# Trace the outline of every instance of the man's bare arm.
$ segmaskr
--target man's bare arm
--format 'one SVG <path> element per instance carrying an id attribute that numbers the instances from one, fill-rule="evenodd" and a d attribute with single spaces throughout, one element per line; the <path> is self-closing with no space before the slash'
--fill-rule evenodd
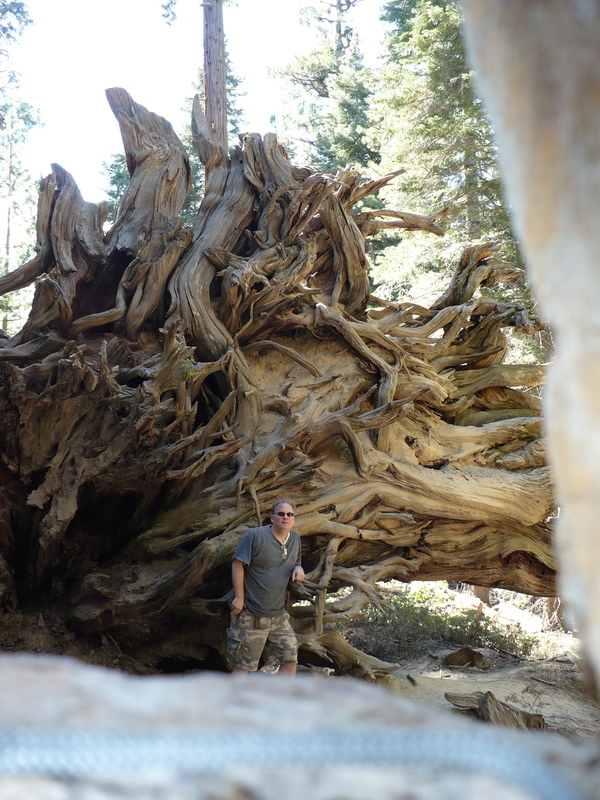
<path id="1" fill-rule="evenodd" d="M 237 615 L 243 610 L 244 604 L 244 566 L 243 562 L 237 559 L 233 559 L 232 564 L 232 583 L 234 591 L 234 597 L 231 606 L 231 613 Z"/>

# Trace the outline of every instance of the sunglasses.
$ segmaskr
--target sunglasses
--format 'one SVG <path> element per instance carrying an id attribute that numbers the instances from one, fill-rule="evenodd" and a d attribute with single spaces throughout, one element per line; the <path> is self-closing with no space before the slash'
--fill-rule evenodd
<path id="1" fill-rule="evenodd" d="M 280 517 L 290 517 L 292 518 L 296 515 L 292 512 L 276 512 L 276 515 Z"/>

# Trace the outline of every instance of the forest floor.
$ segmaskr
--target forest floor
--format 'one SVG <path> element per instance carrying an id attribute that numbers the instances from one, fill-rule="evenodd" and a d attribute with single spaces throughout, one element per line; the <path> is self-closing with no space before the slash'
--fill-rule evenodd
<path id="1" fill-rule="evenodd" d="M 472 713 L 456 710 L 445 697 L 446 693 L 463 694 L 492 692 L 496 699 L 522 711 L 543 715 L 547 729 L 569 735 L 600 738 L 600 706 L 595 700 L 587 682 L 576 636 L 564 631 L 553 615 L 548 613 L 548 601 L 502 590 L 491 590 L 489 606 L 473 595 L 468 587 L 453 589 L 445 582 L 404 584 L 392 582 L 384 586 L 385 606 L 380 610 L 369 608 L 363 617 L 335 628 L 355 647 L 386 662 L 397 664 L 397 668 L 381 681 L 393 693 L 430 706 L 459 714 Z M 143 670 L 106 634 L 83 639 L 69 630 L 62 615 L 18 610 L 2 614 L 0 621 L 0 652 L 29 652 L 70 656 L 86 662 L 139 674 L 155 674 L 155 670 Z M 467 645 L 477 654 L 470 665 L 451 666 L 452 654 Z"/>
<path id="2" fill-rule="evenodd" d="M 501 590 L 491 590 L 489 606 L 473 595 L 468 586 L 454 591 L 444 582 L 432 584 L 388 584 L 384 593 L 389 604 L 387 609 L 367 613 L 366 618 L 338 628 L 353 645 L 378 658 L 398 664 L 398 668 L 382 681 L 396 694 L 436 708 L 471 714 L 454 708 L 445 697 L 446 693 L 463 694 L 492 692 L 496 699 L 522 711 L 542 715 L 548 729 L 562 734 L 595 737 L 600 736 L 600 706 L 593 697 L 583 667 L 577 638 L 562 628 L 555 614 L 548 614 L 548 601 Z M 470 646 L 477 654 L 468 665 L 452 667 L 453 653 L 465 646 Z"/>

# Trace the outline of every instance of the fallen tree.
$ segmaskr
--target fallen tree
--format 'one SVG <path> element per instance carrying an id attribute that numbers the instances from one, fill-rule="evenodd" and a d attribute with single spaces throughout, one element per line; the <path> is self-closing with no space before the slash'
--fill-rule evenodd
<path id="1" fill-rule="evenodd" d="M 222 666 L 230 558 L 243 532 L 266 519 L 275 497 L 294 496 L 313 603 L 294 608 L 304 659 L 332 658 L 342 671 L 361 662 L 323 624 L 351 617 L 379 598 L 377 580 L 454 579 L 541 595 L 556 594 L 549 518 L 553 508 L 550 473 L 545 463 L 540 401 L 533 389 L 543 382 L 540 366 L 506 364 L 505 327 L 532 334 L 538 327 L 517 304 L 490 299 L 479 289 L 520 278 L 521 271 L 501 261 L 492 242 L 466 247 L 446 291 L 431 307 L 379 300 L 370 293 L 367 241 L 385 227 L 440 235 L 439 216 L 362 209 L 360 202 L 392 179 L 363 180 L 349 167 L 332 176 L 291 163 L 273 135 L 248 134 L 228 153 L 215 141 L 197 100 L 193 112 L 194 144 L 207 173 L 206 191 L 193 229 L 182 227 L 178 214 L 191 183 L 188 156 L 169 123 L 139 105 L 122 89 L 110 89 L 107 97 L 121 129 L 131 179 L 110 230 L 104 232 L 107 206 L 84 201 L 72 177 L 56 164 L 40 188 L 35 257 L 0 281 L 1 294 L 36 281 L 30 319 L 1 349 L 0 594 L 4 607 L 33 602 L 68 603 L 70 623 L 83 635 L 107 632 L 141 667 L 158 668 L 165 659 Z M 367 675 L 379 667 L 363 662 Z"/>
<path id="2" fill-rule="evenodd" d="M 242 682 L 210 672 L 191 676 L 137 677 L 64 659 L 22 655 L 0 656 L 0 675 L 6 696 L 0 708 L 2 747 L 0 754 L 0 792 L 6 797 L 33 800 L 43 797 L 79 798 L 155 800 L 229 800 L 233 797 L 304 799 L 309 785 L 311 798 L 326 800 L 336 796 L 356 800 L 374 796 L 387 800 L 405 796 L 415 800 L 477 798 L 486 792 L 497 800 L 528 799 L 590 800 L 596 797 L 600 768 L 597 739 L 492 727 L 437 710 L 350 678 L 319 680 L 312 676 L 267 680 L 255 675 Z"/>

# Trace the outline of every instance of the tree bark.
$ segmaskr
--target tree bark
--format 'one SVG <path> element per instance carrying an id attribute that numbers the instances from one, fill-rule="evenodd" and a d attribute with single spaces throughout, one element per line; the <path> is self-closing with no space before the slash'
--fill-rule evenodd
<path id="1" fill-rule="evenodd" d="M 561 594 L 566 601 L 567 613 L 582 638 L 596 682 L 600 686 L 600 584 L 597 573 L 600 545 L 596 531 L 600 508 L 600 432 L 599 420 L 600 352 L 597 324 L 600 290 L 597 263 L 600 240 L 597 215 L 600 199 L 597 132 L 599 111 L 592 99 L 600 91 L 600 9 L 595 2 L 540 2 L 517 3 L 506 0 L 463 0 L 468 44 L 478 73 L 481 89 L 497 131 L 505 179 L 517 229 L 530 266 L 532 282 L 557 340 L 556 357 L 550 369 L 546 397 L 549 442 L 561 509 L 556 547 L 560 559 Z"/>
<path id="2" fill-rule="evenodd" d="M 532 729 L 537 730 L 544 730 L 548 727 L 542 714 L 534 713 L 517 708 L 498 700 L 491 691 L 483 692 L 477 691 L 470 694 L 444 693 L 445 699 L 457 708 L 473 711 L 476 717 L 493 725 L 524 730 Z"/>
<path id="3" fill-rule="evenodd" d="M 520 306 L 486 299 L 480 288 L 520 278 L 523 273 L 500 260 L 492 242 L 466 247 L 444 295 L 430 307 L 379 300 L 369 292 L 367 238 L 392 225 L 422 235 L 439 234 L 438 213 L 425 218 L 406 212 L 355 210 L 356 204 L 395 176 L 364 182 L 349 168 L 334 177 L 292 165 L 273 135 L 249 135 L 228 155 L 217 143 L 197 100 L 193 120 L 195 149 L 207 168 L 206 193 L 193 229 L 183 228 L 177 215 L 189 186 L 189 159 L 169 124 L 133 101 L 122 89 L 111 89 L 108 99 L 121 127 L 131 179 L 112 228 L 103 235 L 104 207 L 83 202 L 72 178 L 58 166 L 41 187 L 37 256 L 0 283 L 5 292 L 38 278 L 35 301 L 26 326 L 1 349 L 0 596 L 5 606 L 44 599 L 52 607 L 68 606 L 70 623 L 82 637 L 108 634 L 127 653 L 133 670 L 158 670 L 165 662 L 223 668 L 231 555 L 244 532 L 265 519 L 275 498 L 293 495 L 316 623 L 307 626 L 306 605 L 291 604 L 303 655 L 370 678 L 386 667 L 351 650 L 327 626 L 358 615 L 369 602 L 380 602 L 378 580 L 451 579 L 545 595 L 555 594 L 551 475 L 545 463 L 540 402 L 531 390 L 543 382 L 542 368 L 504 364 L 506 326 L 534 334 L 539 327 Z"/>
<path id="4" fill-rule="evenodd" d="M 204 38 L 204 64 L 206 117 L 214 144 L 226 153 L 228 136 L 227 119 L 226 88 L 226 59 L 224 49 L 223 0 L 211 0 L 203 4 Z"/>

